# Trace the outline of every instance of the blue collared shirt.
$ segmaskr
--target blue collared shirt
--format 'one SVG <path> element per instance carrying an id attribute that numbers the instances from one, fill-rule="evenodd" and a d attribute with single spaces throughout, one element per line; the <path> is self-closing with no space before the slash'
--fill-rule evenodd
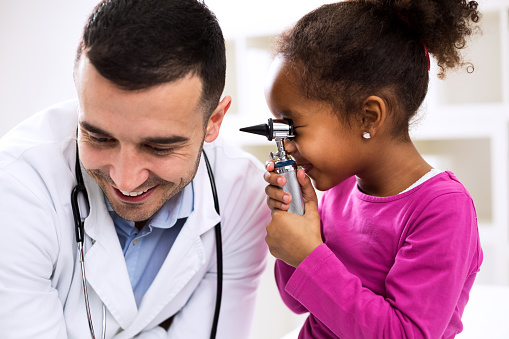
<path id="1" fill-rule="evenodd" d="M 179 193 L 166 202 L 161 208 L 147 223 L 140 231 L 135 226 L 135 222 L 126 220 L 117 215 L 109 203 L 108 199 L 105 199 L 108 210 L 113 220 L 115 227 L 124 255 L 129 276 L 137 306 L 139 306 L 144 295 L 155 278 L 160 269 L 188 216 L 192 213 L 194 204 L 194 196 L 192 182 Z"/>

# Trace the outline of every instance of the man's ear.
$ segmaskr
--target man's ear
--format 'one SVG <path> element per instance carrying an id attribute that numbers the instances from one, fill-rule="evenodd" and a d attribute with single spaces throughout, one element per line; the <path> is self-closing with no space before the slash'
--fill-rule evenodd
<path id="1" fill-rule="evenodd" d="M 360 125 L 361 131 L 369 133 L 370 137 L 374 137 L 379 130 L 385 122 L 387 118 L 387 106 L 384 100 L 377 96 L 370 96 L 363 101 L 362 106 L 362 110 L 360 118 Z"/>
<path id="2" fill-rule="evenodd" d="M 206 131 L 204 140 L 209 143 L 214 141 L 218 137 L 220 128 L 224 117 L 226 113 L 230 107 L 231 103 L 231 96 L 225 96 L 219 103 L 209 119 L 207 123 Z"/>

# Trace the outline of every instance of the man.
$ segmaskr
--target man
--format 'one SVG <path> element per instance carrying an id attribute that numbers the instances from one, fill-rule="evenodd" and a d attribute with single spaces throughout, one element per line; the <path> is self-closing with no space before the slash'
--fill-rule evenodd
<path id="1" fill-rule="evenodd" d="M 248 338 L 259 276 L 264 269 L 266 253 L 264 235 L 270 212 L 265 205 L 263 167 L 252 157 L 234 148 L 218 138 L 220 126 L 232 100 L 228 95 L 220 101 L 225 79 L 225 57 L 224 40 L 216 18 L 205 5 L 195 0 L 110 0 L 101 2 L 89 17 L 77 53 L 74 76 L 78 99 L 54 106 L 32 117 L 7 134 L 0 142 L 0 216 L 0 233 L 5 241 L 0 250 L 0 329 L 2 338 L 91 338 L 90 326 L 99 339 L 104 328 L 107 338 L 210 338 L 216 299 L 218 267 L 214 226 L 221 221 L 223 263 L 223 291 L 216 338 Z M 84 278 L 75 232 L 71 194 L 81 173 L 87 195 L 78 189 L 78 207 L 84 219 Z M 202 150 L 210 161 L 219 200 L 220 215 L 215 211 L 213 192 Z M 90 322 L 87 317 L 87 302 L 90 309 Z"/>

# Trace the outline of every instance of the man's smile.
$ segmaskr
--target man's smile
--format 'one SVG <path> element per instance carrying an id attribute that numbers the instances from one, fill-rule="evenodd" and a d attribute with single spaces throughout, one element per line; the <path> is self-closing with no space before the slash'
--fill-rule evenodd
<path id="1" fill-rule="evenodd" d="M 130 192 L 122 191 L 112 186 L 113 190 L 118 198 L 122 201 L 124 202 L 131 203 L 139 203 L 146 199 L 152 194 L 154 190 L 158 185 L 144 191 L 134 192 L 136 191 Z"/>

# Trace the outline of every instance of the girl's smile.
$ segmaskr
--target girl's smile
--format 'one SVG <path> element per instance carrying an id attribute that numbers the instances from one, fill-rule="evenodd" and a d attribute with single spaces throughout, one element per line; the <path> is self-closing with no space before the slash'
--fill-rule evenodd
<path id="1" fill-rule="evenodd" d="M 278 57 L 273 63 L 269 74 L 269 78 L 266 88 L 266 100 L 273 115 L 278 119 L 285 118 L 292 119 L 295 127 L 296 138 L 285 141 L 285 149 L 293 157 L 297 164 L 302 167 L 312 180 L 316 188 L 320 190 L 327 190 L 359 171 L 362 159 L 360 151 L 363 139 L 354 133 L 353 129 L 341 123 L 331 107 L 321 102 L 305 98 L 301 93 L 295 79 L 289 70 L 290 66 L 283 59 Z"/>

